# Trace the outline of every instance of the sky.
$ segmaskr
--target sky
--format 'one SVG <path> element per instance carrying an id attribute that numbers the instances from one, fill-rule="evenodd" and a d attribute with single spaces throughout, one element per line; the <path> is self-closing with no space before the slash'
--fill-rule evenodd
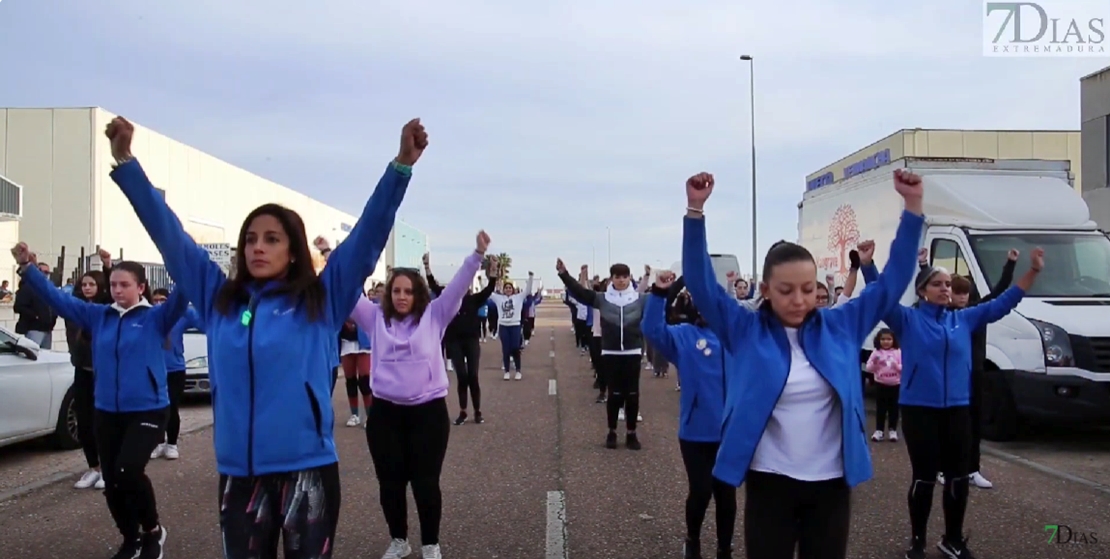
<path id="1" fill-rule="evenodd" d="M 718 0 L 667 2 L 660 0 L 376 0 L 260 1 L 0 0 L 0 107 L 99 106 L 355 215 L 374 187 L 382 162 L 396 154 L 399 129 L 410 118 L 421 117 L 432 143 L 419 163 L 399 217 L 428 233 L 435 263 L 458 263 L 471 249 L 478 228 L 492 236 L 491 251 L 510 253 L 514 261 L 513 277 L 554 275 L 555 258 L 603 271 L 611 261 L 668 268 L 680 257 L 685 178 L 701 171 L 714 172 L 718 185 L 705 210 L 711 251 L 737 254 L 746 274 L 752 267 L 750 69 L 738 56 L 754 56 L 758 257 L 776 240 L 797 238 L 797 211 L 806 175 L 902 128 L 1079 129 L 1079 78 L 1110 63 L 1106 58 L 1002 58 L 982 57 L 982 2 L 949 0 L 906 4 L 865 0 L 782 0 L 764 5 Z"/>

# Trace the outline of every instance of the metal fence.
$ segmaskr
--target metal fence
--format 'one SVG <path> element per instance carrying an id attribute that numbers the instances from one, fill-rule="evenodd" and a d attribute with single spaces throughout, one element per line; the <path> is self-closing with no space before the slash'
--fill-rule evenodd
<path id="1" fill-rule="evenodd" d="M 83 247 L 78 248 L 76 254 L 67 252 L 67 247 L 63 246 L 55 262 L 49 262 L 53 268 L 51 278 L 56 285 L 63 285 L 69 282 L 76 284 L 80 277 L 89 271 L 103 269 L 96 248 L 89 250 Z M 173 283 L 163 264 L 158 263 L 138 262 L 145 270 L 149 286 L 153 289 L 162 288 L 171 288 Z M 112 259 L 113 265 L 125 259 L 122 248 Z"/>

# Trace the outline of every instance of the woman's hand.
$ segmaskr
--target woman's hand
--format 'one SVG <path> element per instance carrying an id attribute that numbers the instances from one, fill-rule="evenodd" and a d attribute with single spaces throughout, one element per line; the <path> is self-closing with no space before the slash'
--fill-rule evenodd
<path id="1" fill-rule="evenodd" d="M 329 241 L 322 236 L 318 236 L 314 239 L 313 243 L 316 249 L 321 253 L 325 253 L 331 250 Z"/>
<path id="2" fill-rule="evenodd" d="M 922 215 L 923 211 L 923 196 L 924 192 L 922 180 L 920 176 L 906 169 L 897 169 L 893 172 L 895 189 L 904 199 L 906 211 L 918 215 Z"/>
<path id="3" fill-rule="evenodd" d="M 669 270 L 663 270 L 658 273 L 655 281 L 654 286 L 660 289 L 667 290 L 672 286 L 676 278 L 676 274 Z"/>
<path id="4" fill-rule="evenodd" d="M 11 249 L 11 253 L 17 264 L 21 267 L 30 264 L 37 264 L 37 258 L 35 254 L 31 252 L 28 246 L 25 242 L 20 242 Z"/>
<path id="5" fill-rule="evenodd" d="M 876 243 L 872 240 L 866 240 L 857 245 L 857 249 L 861 266 L 868 266 L 872 264 Z"/>
<path id="6" fill-rule="evenodd" d="M 426 131 L 419 118 L 410 121 L 404 126 L 401 135 L 399 152 L 396 158 L 397 162 L 404 165 L 411 166 L 415 164 L 422 155 L 428 144 L 428 136 Z"/>
<path id="7" fill-rule="evenodd" d="M 491 240 L 488 234 L 484 230 L 480 230 L 476 237 L 476 252 L 481 255 L 485 255 Z M 428 266 L 428 255 L 425 255 L 425 266 Z"/>
<path id="8" fill-rule="evenodd" d="M 688 215 L 692 214 L 701 215 L 705 203 L 712 193 L 714 186 L 714 178 L 712 174 L 703 172 L 692 176 L 686 182 L 686 189 L 688 208 Z"/>
<path id="9" fill-rule="evenodd" d="M 1030 270 L 1037 273 L 1041 272 L 1044 266 L 1044 249 L 1039 247 L 1032 250 L 1030 254 Z"/>
<path id="10" fill-rule="evenodd" d="M 110 142 L 111 153 L 117 164 L 133 158 L 130 150 L 134 132 L 134 127 L 128 120 L 123 117 L 115 117 L 106 127 L 105 134 Z"/>
<path id="11" fill-rule="evenodd" d="M 562 258 L 557 258 L 556 267 L 556 269 L 557 273 L 561 274 L 567 272 L 566 267 L 564 263 L 561 259 Z"/>

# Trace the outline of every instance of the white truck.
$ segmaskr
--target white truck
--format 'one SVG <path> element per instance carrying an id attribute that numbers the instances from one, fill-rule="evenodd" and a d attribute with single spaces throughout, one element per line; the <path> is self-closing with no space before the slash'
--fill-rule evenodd
<path id="1" fill-rule="evenodd" d="M 821 279 L 831 272 L 841 282 L 848 270 L 847 254 L 860 240 L 873 239 L 877 244 L 876 263 L 881 269 L 898 223 L 902 201 L 893 188 L 892 170 L 904 167 L 922 176 L 925 184 L 924 211 L 927 219 L 921 245 L 928 248 L 932 264 L 971 278 L 980 294 L 987 295 L 998 280 L 1010 249 L 1021 251 L 1015 277 L 1025 272 L 1030 249 L 1044 247 L 1047 266 L 1015 311 L 987 328 L 986 374 L 983 379 L 983 436 L 991 440 L 1012 440 L 1026 420 L 1059 423 L 1110 424 L 1110 239 L 1091 221 L 1088 207 L 1072 185 L 1068 161 L 904 158 L 837 182 L 807 191 L 799 205 L 799 242 L 815 254 Z M 901 301 L 909 306 L 917 299 L 911 286 Z M 861 363 L 866 360 L 872 348 L 870 339 L 861 350 Z"/>

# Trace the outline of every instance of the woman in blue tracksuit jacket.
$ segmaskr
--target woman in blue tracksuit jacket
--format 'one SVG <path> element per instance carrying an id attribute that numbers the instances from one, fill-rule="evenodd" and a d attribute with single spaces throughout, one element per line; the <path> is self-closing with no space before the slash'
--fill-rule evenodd
<path id="1" fill-rule="evenodd" d="M 163 347 L 166 336 L 185 311 L 188 302 L 181 296 L 172 297 L 165 305 L 153 307 L 142 296 L 147 287 L 145 269 L 139 263 L 124 261 L 112 267 L 109 277 L 113 305 L 106 305 L 83 301 L 56 288 L 40 271 L 26 245 L 21 243 L 12 251 L 24 282 L 61 316 L 92 335 L 95 410 L 94 427 L 108 508 L 124 540 L 115 558 L 159 557 L 168 532 L 160 524 L 154 490 L 145 472 L 152 450 L 162 441 L 169 403 Z"/>
<path id="2" fill-rule="evenodd" d="M 705 173 L 691 177 L 686 184 L 688 205 L 684 226 L 682 265 L 686 286 L 709 328 L 719 337 L 723 351 L 736 357 L 726 361 L 726 396 L 721 445 L 714 470 L 715 477 L 736 487 L 746 482 L 744 529 L 747 555 L 751 559 L 793 559 L 796 548 L 801 559 L 846 557 L 850 520 L 850 488 L 871 479 L 872 469 L 864 421 L 859 350 L 882 316 L 896 306 L 916 271 L 916 253 L 923 225 L 921 178 L 899 169 L 893 184 L 906 202 L 882 277 L 857 297 L 837 308 L 817 308 L 817 270 L 813 256 L 804 247 L 783 241 L 773 246 L 765 257 L 760 288 L 764 300 L 756 310 L 739 304 L 718 285 L 708 251 L 703 207 L 713 188 L 713 176 Z M 861 247 L 861 257 L 869 262 L 873 248 Z"/>
<path id="3" fill-rule="evenodd" d="M 151 459 L 164 458 L 168 460 L 177 460 L 180 456 L 177 444 L 180 431 L 180 404 L 184 394 L 186 379 L 184 348 L 184 333 L 191 329 L 203 331 L 203 325 L 197 312 L 191 307 L 186 310 L 185 314 L 173 327 L 168 335 L 164 345 L 164 356 L 167 373 L 167 383 L 170 402 L 165 441 L 155 448 L 151 455 Z M 170 291 L 164 287 L 152 291 L 151 302 L 156 306 L 164 303 L 169 299 Z"/>
<path id="4" fill-rule="evenodd" d="M 685 559 L 701 559 L 700 533 L 711 498 L 716 501 L 717 559 L 730 559 L 737 511 L 736 488 L 713 478 L 713 470 L 720 445 L 724 400 L 725 353 L 715 335 L 696 314 L 692 305 L 686 307 L 689 322 L 668 326 L 666 315 L 669 304 L 681 288 L 671 271 L 663 271 L 659 275 L 644 308 L 641 327 L 644 338 L 683 374 L 684 388 L 680 395 L 679 443 L 688 481 L 688 492 L 685 507 L 687 533 L 684 549 Z"/>
<path id="5" fill-rule="evenodd" d="M 908 497 L 911 526 L 911 546 L 906 555 L 907 559 L 925 558 L 926 533 L 938 471 L 944 474 L 945 486 L 943 501 L 945 533 L 937 547 L 952 559 L 968 559 L 972 557 L 963 534 L 963 524 L 968 498 L 972 438 L 970 404 L 972 361 L 972 336 L 978 330 L 1002 318 L 1014 309 L 1034 282 L 1043 265 L 1043 249 L 1034 249 L 1030 255 L 1031 267 L 1014 285 L 986 303 L 962 309 L 951 309 L 951 276 L 942 268 L 930 267 L 920 270 L 915 284 L 919 302 L 912 307 L 897 306 L 884 315 L 883 320 L 896 335 L 902 348 L 903 371 L 900 396 L 903 432 L 911 463 L 912 479 Z M 878 275 L 872 266 L 863 266 L 864 279 L 870 282 Z"/>
<path id="6" fill-rule="evenodd" d="M 337 334 L 353 309 L 389 235 L 415 163 L 427 145 L 427 136 L 418 119 L 407 123 L 402 131 L 400 152 L 388 166 L 348 238 L 334 250 L 322 272 L 317 276 L 303 222 L 296 212 L 276 204 L 261 205 L 247 215 L 238 234 L 235 277 L 229 279 L 187 233 L 162 196 L 158 194 L 130 150 L 132 125 L 119 117 L 106 130 L 117 165 L 110 175 L 128 199 L 162 256 L 177 289 L 192 302 L 203 322 L 208 339 L 214 420 L 214 440 L 221 495 L 220 518 L 226 559 L 254 557 L 257 549 L 277 549 L 279 538 L 284 540 L 286 556 L 329 558 L 332 554 L 340 502 L 338 459 L 333 434 L 334 416 L 329 394 L 334 368 L 338 363 Z M 260 510 L 254 505 L 263 498 L 275 505 Z"/>

